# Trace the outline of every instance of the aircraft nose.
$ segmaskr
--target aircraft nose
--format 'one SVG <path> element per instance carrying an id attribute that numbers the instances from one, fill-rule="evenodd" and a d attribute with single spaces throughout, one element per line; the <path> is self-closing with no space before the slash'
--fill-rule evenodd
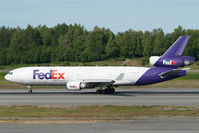
<path id="1" fill-rule="evenodd" d="M 9 75 L 7 73 L 4 78 L 7 80 L 9 80 Z"/>

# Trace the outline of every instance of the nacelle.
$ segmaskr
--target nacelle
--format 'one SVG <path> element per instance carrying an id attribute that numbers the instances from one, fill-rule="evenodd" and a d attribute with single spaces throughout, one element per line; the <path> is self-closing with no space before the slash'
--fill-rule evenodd
<path id="1" fill-rule="evenodd" d="M 190 65 L 193 63 L 194 63 L 195 59 L 194 57 L 185 56 L 181 56 L 167 57 L 165 58 L 164 56 L 164 58 L 160 56 L 151 56 L 150 59 L 150 65 L 158 67 L 182 67 Z"/>
<path id="2" fill-rule="evenodd" d="M 68 81 L 66 85 L 68 90 L 74 90 L 75 91 L 76 90 L 80 90 L 86 88 L 86 83 L 84 83 L 81 81 Z"/>
<path id="3" fill-rule="evenodd" d="M 154 64 L 158 61 L 161 56 L 151 56 L 149 60 L 150 65 L 153 66 L 154 66 Z"/>

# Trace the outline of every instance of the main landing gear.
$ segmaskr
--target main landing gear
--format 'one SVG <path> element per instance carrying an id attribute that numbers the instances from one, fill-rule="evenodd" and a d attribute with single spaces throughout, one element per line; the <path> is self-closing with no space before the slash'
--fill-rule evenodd
<path id="1" fill-rule="evenodd" d="M 31 94 L 32 94 L 32 86 L 31 85 L 27 85 L 28 93 Z"/>
<path id="2" fill-rule="evenodd" d="M 104 89 L 101 88 L 96 91 L 97 94 L 111 94 L 115 93 L 115 89 L 112 87 L 106 87 L 108 88 Z"/>

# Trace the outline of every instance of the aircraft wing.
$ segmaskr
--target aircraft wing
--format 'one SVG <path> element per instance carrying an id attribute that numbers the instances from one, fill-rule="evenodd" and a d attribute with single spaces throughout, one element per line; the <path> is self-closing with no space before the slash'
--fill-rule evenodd
<path id="1" fill-rule="evenodd" d="M 83 82 L 88 83 L 114 83 L 116 81 L 109 79 L 86 79 L 84 80 L 83 81 Z"/>
<path id="2" fill-rule="evenodd" d="M 78 90 L 82 88 L 91 88 L 105 86 L 112 86 L 115 81 L 110 79 L 77 79 L 79 80 L 68 81 L 67 84 L 67 88 L 71 90 Z"/>
<path id="3" fill-rule="evenodd" d="M 102 85 L 111 85 L 116 81 L 109 79 L 86 79 L 81 81 L 83 82 L 81 83 L 86 83 L 87 84 L 99 86 Z"/>

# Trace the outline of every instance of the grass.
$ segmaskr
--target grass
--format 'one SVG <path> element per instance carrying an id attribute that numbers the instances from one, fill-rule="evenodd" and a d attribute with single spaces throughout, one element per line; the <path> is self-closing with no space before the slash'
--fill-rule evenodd
<path id="1" fill-rule="evenodd" d="M 4 80 L 4 78 L 7 73 L 8 72 L 0 72 L 0 80 Z"/>
<path id="2" fill-rule="evenodd" d="M 186 76 L 178 78 L 180 80 L 199 80 L 199 72 L 190 72 L 188 71 Z"/>
<path id="3" fill-rule="evenodd" d="M 171 80 L 155 84 L 144 86 L 138 87 L 141 88 L 199 88 L 199 81 L 197 80 L 186 80 L 180 79 L 182 80 L 176 79 L 172 80 Z"/>
<path id="4" fill-rule="evenodd" d="M 47 118 L 56 117 L 76 117 L 80 119 L 82 119 L 80 117 L 109 117 L 127 117 L 125 118 L 132 117 L 142 117 L 167 116 L 171 117 L 174 116 L 199 117 L 199 106 L 115 106 L 111 105 L 103 106 L 95 106 L 97 105 L 89 106 L 79 106 L 75 107 L 71 106 L 35 106 L 26 105 L 22 106 L 0 106 L 0 117 L 10 117 L 8 118 L 15 117 L 35 117 L 39 118 L 44 117 L 49 117 Z"/>
<path id="5" fill-rule="evenodd" d="M 149 66 L 149 65 L 148 61 L 144 61 L 146 62 L 145 64 L 147 65 L 142 65 L 145 58 L 132 58 L 134 59 L 126 58 L 114 58 L 116 59 L 111 59 L 102 61 L 86 62 L 73 62 L 67 61 L 59 62 L 49 63 L 33 64 L 13 64 L 5 66 L 0 66 L 0 70 L 2 71 L 6 71 L 21 67 L 34 66 Z M 197 61 L 192 65 L 186 67 L 193 69 L 199 69 L 199 62 Z"/>

